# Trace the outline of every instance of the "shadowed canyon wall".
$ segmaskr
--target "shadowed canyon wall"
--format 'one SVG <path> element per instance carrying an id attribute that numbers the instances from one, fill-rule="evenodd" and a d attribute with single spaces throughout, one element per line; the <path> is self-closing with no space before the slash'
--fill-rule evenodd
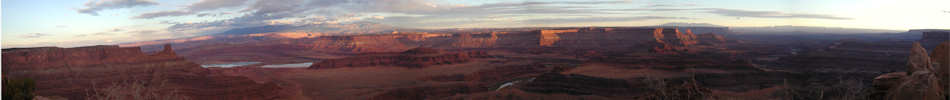
<path id="1" fill-rule="evenodd" d="M 139 47 L 98 46 L 69 48 L 38 48 L 3 51 L 3 77 L 28 78 L 36 80 L 36 95 L 48 97 L 62 97 L 74 100 L 88 99 L 91 95 L 123 95 L 121 94 L 96 94 L 99 93 L 137 93 L 143 91 L 164 94 L 177 94 L 185 98 L 203 100 L 263 99 L 276 99 L 282 97 L 277 93 L 280 89 L 276 84 L 266 83 L 259 83 L 243 77 L 221 75 L 214 71 L 200 67 L 200 65 L 187 61 L 183 58 L 176 55 L 169 45 L 165 45 L 165 49 L 155 54 L 148 54 L 141 52 Z M 119 87 L 131 84 L 142 84 L 145 88 L 138 90 Z"/>

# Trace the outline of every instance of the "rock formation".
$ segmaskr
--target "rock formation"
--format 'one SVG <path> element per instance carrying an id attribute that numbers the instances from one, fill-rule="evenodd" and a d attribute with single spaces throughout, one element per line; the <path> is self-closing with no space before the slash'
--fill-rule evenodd
<path id="1" fill-rule="evenodd" d="M 941 85 L 943 90 L 949 88 L 945 86 L 950 86 L 950 41 L 945 41 L 937 46 L 933 51 L 930 56 L 931 56 L 931 60 L 933 60 L 934 66 L 933 66 L 937 75 L 940 80 L 940 87 Z"/>
<path id="2" fill-rule="evenodd" d="M 487 56 L 486 52 L 482 51 L 456 52 L 440 52 L 436 50 L 428 48 L 416 48 L 400 53 L 393 53 L 373 54 L 337 59 L 330 59 L 317 62 L 309 67 L 311 69 L 337 68 L 344 67 L 357 67 L 380 66 L 398 66 L 414 68 L 418 68 L 431 65 L 446 64 L 459 63 L 466 62 L 472 59 Z"/>
<path id="3" fill-rule="evenodd" d="M 551 46 L 561 38 L 557 35 L 560 33 L 574 32 L 578 32 L 578 29 L 565 29 L 563 30 L 539 30 L 538 33 L 540 38 L 539 45 L 542 46 Z"/>
<path id="4" fill-rule="evenodd" d="M 3 53 L 3 77 L 22 77 L 34 79 L 37 83 L 36 94 L 42 96 L 54 96 L 63 97 L 74 100 L 82 100 L 102 89 L 138 82 L 144 84 L 146 88 L 155 88 L 155 92 L 178 94 L 190 99 L 204 100 L 219 99 L 227 100 L 240 99 L 277 99 L 281 97 L 278 93 L 280 89 L 276 84 L 269 83 L 265 84 L 257 83 L 245 77 L 220 75 L 208 69 L 201 68 L 198 64 L 193 63 L 179 57 L 166 45 L 164 51 L 149 55 L 139 51 L 139 47 L 98 46 L 69 48 L 40 48 L 16 50 Z"/>
<path id="5" fill-rule="evenodd" d="M 907 64 L 906 66 L 908 70 L 907 71 L 909 75 L 913 75 L 915 73 L 921 72 L 926 73 L 933 70 L 931 63 L 930 56 L 928 56 L 926 49 L 923 48 L 920 44 L 921 43 L 914 43 L 909 56 L 908 59 Z"/>
<path id="6" fill-rule="evenodd" d="M 158 53 L 149 55 L 141 52 L 139 47 L 121 47 L 112 45 L 97 46 L 70 48 L 35 48 L 23 50 L 17 50 L 5 52 L 3 54 L 3 67 L 5 71 L 16 70 L 37 70 L 49 68 L 78 67 L 82 67 L 95 65 L 114 64 L 128 64 L 144 62 L 156 62 L 174 60 L 182 60 L 182 58 L 176 56 L 174 51 L 170 49 L 170 45 L 166 45 L 166 49 Z"/>
<path id="7" fill-rule="evenodd" d="M 322 37 L 316 38 L 308 43 L 303 43 L 312 50 L 328 52 L 351 53 L 383 52 L 393 52 L 407 50 L 410 46 L 403 43 L 398 40 L 399 36 L 395 35 L 365 35 L 361 36 L 332 36 Z"/>
<path id="8" fill-rule="evenodd" d="M 874 87 L 879 91 L 884 91 L 884 93 L 878 93 L 882 99 L 897 100 L 943 100 L 945 97 L 944 90 L 946 87 L 939 81 L 944 77 L 941 77 L 940 72 L 932 67 L 934 63 L 932 63 L 931 56 L 927 56 L 926 50 L 918 43 L 914 43 L 907 61 L 907 66 L 908 69 L 905 75 L 897 75 L 902 72 L 889 73 L 879 76 L 874 79 Z"/>
<path id="9" fill-rule="evenodd" d="M 494 47 L 495 44 L 499 37 L 498 37 L 496 33 L 486 33 L 484 34 L 455 34 L 454 37 L 454 41 L 451 43 L 452 47 L 457 48 L 489 48 Z"/>
<path id="10" fill-rule="evenodd" d="M 689 31 L 685 34 L 679 31 L 679 29 L 675 28 L 663 29 L 665 28 L 656 28 L 653 33 L 653 37 L 655 38 L 654 47 L 650 51 L 667 54 L 673 53 L 677 51 L 686 51 L 686 47 L 698 43 L 695 39 L 693 34 Z"/>

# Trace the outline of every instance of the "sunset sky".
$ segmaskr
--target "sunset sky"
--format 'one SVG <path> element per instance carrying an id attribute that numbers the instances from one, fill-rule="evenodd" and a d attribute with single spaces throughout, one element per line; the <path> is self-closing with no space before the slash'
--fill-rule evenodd
<path id="1" fill-rule="evenodd" d="M 223 31 L 227 29 L 272 25 L 329 24 L 345 24 L 355 22 L 372 22 L 404 28 L 423 28 L 427 29 L 456 28 L 535 27 L 582 26 L 646 26 L 674 22 L 697 23 L 707 23 L 728 26 L 775 26 L 790 25 L 900 30 L 932 28 L 950 29 L 950 0 L 661 0 L 480 0 L 90 0 L 2 0 L 2 48 L 50 46 L 71 47 L 187 37 Z"/>

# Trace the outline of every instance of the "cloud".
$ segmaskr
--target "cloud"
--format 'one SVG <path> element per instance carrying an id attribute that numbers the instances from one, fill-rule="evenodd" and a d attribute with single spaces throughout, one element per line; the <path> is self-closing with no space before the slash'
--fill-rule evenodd
<path id="1" fill-rule="evenodd" d="M 116 28 L 110 31 L 113 32 L 117 32 L 126 31 L 124 29 Z"/>
<path id="2" fill-rule="evenodd" d="M 173 16 L 180 16 L 192 14 L 192 12 L 182 11 L 161 11 L 157 12 L 154 12 L 146 13 L 139 15 L 133 18 L 144 19 L 148 19 L 160 17 Z"/>
<path id="3" fill-rule="evenodd" d="M 663 4 L 653 4 L 651 5 L 646 6 L 648 7 L 672 7 L 675 5 Z"/>
<path id="4" fill-rule="evenodd" d="M 220 13 L 204 13 L 196 14 L 196 16 L 200 17 L 211 16 L 213 16 L 211 17 L 226 15 L 231 14 L 233 13 L 227 12 L 224 12 Z"/>
<path id="5" fill-rule="evenodd" d="M 661 12 L 678 11 L 692 11 L 701 10 L 706 10 L 704 9 L 683 8 L 635 8 L 633 9 L 609 9 L 607 10 L 614 11 L 648 11 Z"/>
<path id="6" fill-rule="evenodd" d="M 21 35 L 22 38 L 38 38 L 48 36 L 51 34 L 39 33 L 28 33 L 26 34 Z"/>
<path id="7" fill-rule="evenodd" d="M 148 19 L 162 17 L 181 16 L 197 14 L 200 17 L 206 16 L 212 14 L 203 13 L 199 14 L 200 12 L 221 9 L 226 8 L 239 7 L 245 4 L 249 0 L 201 0 L 201 1 L 191 4 L 181 9 L 176 10 L 164 11 L 151 12 L 142 14 L 133 18 L 144 19 Z M 266 1 L 268 0 L 261 0 Z"/>
<path id="8" fill-rule="evenodd" d="M 626 1 L 574 1 L 552 2 L 513 2 L 493 3 L 478 5 L 459 5 L 434 3 L 429 0 L 260 0 L 252 2 L 237 13 L 242 13 L 242 16 L 222 20 L 188 23 L 164 22 L 172 25 L 166 29 L 171 32 L 175 32 L 191 30 L 207 30 L 202 33 L 213 33 L 228 29 L 280 24 L 310 24 L 333 23 L 343 23 L 365 21 L 375 21 L 400 24 L 408 24 L 404 27 L 458 25 L 456 24 L 472 23 L 472 21 L 493 21 L 483 18 L 488 16 L 509 15 L 545 15 L 560 16 L 583 15 L 610 14 L 614 13 L 589 8 L 599 5 L 607 4 L 630 3 Z M 186 13 L 176 12 L 169 12 L 163 13 L 155 12 L 148 14 L 143 14 L 138 18 L 154 18 L 165 15 L 169 16 L 176 15 L 187 15 L 191 14 L 208 16 L 212 14 L 190 12 Z M 325 19 L 314 18 L 314 16 L 324 16 Z M 378 13 L 387 13 L 380 17 Z"/>
<path id="9" fill-rule="evenodd" d="M 98 16 L 98 11 L 112 9 L 130 8 L 140 6 L 146 6 L 157 5 L 158 3 L 148 0 L 94 0 L 86 3 L 85 4 L 86 8 L 83 8 L 76 10 L 80 13 L 90 14 L 91 15 Z"/>
<path id="10" fill-rule="evenodd" d="M 831 15 L 811 14 L 806 14 L 786 13 L 774 11 L 754 11 L 746 10 L 730 9 L 714 8 L 710 8 L 708 12 L 709 13 L 716 14 L 724 16 L 741 17 L 767 18 L 801 18 L 820 19 L 843 20 L 851 20 L 852 18 L 832 16 Z"/>
<path id="11" fill-rule="evenodd" d="M 88 34 L 83 34 L 75 35 L 75 37 L 79 37 L 94 36 L 105 36 L 114 34 L 110 32 L 118 32 L 123 30 L 115 29 L 117 30 L 113 30 L 109 32 L 100 32 Z"/>
<path id="12" fill-rule="evenodd" d="M 190 5 L 186 7 L 188 10 L 193 11 L 203 11 L 214 10 L 223 8 L 236 7 L 244 5 L 248 0 L 203 0 L 196 3 Z"/>

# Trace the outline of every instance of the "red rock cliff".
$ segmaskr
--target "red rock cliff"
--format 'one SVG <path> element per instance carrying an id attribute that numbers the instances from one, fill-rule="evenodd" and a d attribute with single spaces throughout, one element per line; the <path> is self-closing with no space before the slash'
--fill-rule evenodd
<path id="1" fill-rule="evenodd" d="M 171 50 L 170 46 L 166 45 L 166 49 L 158 53 L 149 55 L 141 52 L 139 47 L 100 46 L 69 48 L 38 48 L 27 50 L 20 50 L 5 52 L 3 54 L 3 68 L 7 70 L 34 69 L 41 69 L 57 67 L 81 67 L 94 65 L 113 64 L 128 64 L 146 62 L 156 62 L 174 60 L 181 60 L 182 58 L 175 55 L 174 51 Z"/>
<path id="2" fill-rule="evenodd" d="M 561 33 L 574 32 L 578 32 L 578 29 L 566 29 L 562 30 L 538 30 L 539 35 L 540 39 L 539 44 L 541 46 L 550 46 L 552 45 L 559 40 L 560 40 L 560 38 L 557 34 Z"/>
<path id="3" fill-rule="evenodd" d="M 309 42 L 307 46 L 312 50 L 330 52 L 355 53 L 378 52 L 394 52 L 401 51 L 409 49 L 407 45 L 404 44 L 398 40 L 399 36 L 393 35 L 365 35 L 363 36 L 335 36 L 319 37 Z"/>
<path id="4" fill-rule="evenodd" d="M 495 44 L 498 39 L 497 33 L 486 33 L 484 34 L 456 34 L 453 36 L 453 40 L 455 40 L 451 43 L 452 47 L 461 48 L 489 48 L 494 47 Z"/>
<path id="5" fill-rule="evenodd" d="M 654 45 L 655 45 L 651 51 L 661 53 L 671 53 L 674 51 L 685 51 L 688 46 L 698 43 L 695 39 L 696 36 L 690 31 L 687 30 L 685 34 L 681 32 L 676 28 L 655 28 L 653 35 L 655 39 Z"/>
<path id="6" fill-rule="evenodd" d="M 179 94 L 186 98 L 200 100 L 223 100 L 246 99 L 258 100 L 265 99 L 277 99 L 281 97 L 278 93 L 280 89 L 276 84 L 269 83 L 265 84 L 255 82 L 245 77 L 229 76 L 221 75 L 178 57 L 167 44 L 165 50 L 155 54 L 146 54 L 140 51 L 138 47 L 98 46 L 70 48 L 38 48 L 7 51 L 3 52 L 3 77 L 30 78 L 36 80 L 36 95 L 45 96 L 57 96 L 75 100 L 90 99 L 86 97 L 97 93 L 93 91 L 134 82 L 140 82 L 153 92 Z M 125 88 L 118 88 L 118 91 L 124 91 Z"/>

